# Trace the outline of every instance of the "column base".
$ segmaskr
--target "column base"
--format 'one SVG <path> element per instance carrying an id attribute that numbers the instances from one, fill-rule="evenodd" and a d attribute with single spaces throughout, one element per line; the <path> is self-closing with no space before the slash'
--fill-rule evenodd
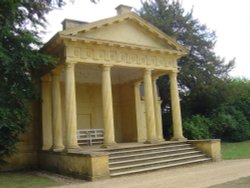
<path id="1" fill-rule="evenodd" d="M 165 142 L 166 140 L 162 138 L 157 140 L 159 142 Z"/>
<path id="2" fill-rule="evenodd" d="M 102 148 L 107 148 L 112 147 L 118 144 L 115 142 L 112 143 L 103 144 L 101 147 Z"/>
<path id="3" fill-rule="evenodd" d="M 52 149 L 52 146 L 43 146 L 42 149 L 43 151 L 47 151 Z"/>
<path id="4" fill-rule="evenodd" d="M 183 137 L 179 138 L 177 138 L 174 137 L 169 140 L 174 141 L 187 141 L 187 138 Z"/>
<path id="5" fill-rule="evenodd" d="M 155 144 L 160 142 L 157 140 L 147 140 L 143 143 L 146 144 Z"/>
<path id="6" fill-rule="evenodd" d="M 66 146 L 65 149 L 66 152 L 70 152 L 79 150 L 82 148 L 78 145 L 74 145 L 70 146 Z"/>
<path id="7" fill-rule="evenodd" d="M 54 148 L 53 146 L 52 151 L 57 152 L 62 152 L 63 151 L 65 147 L 63 146 L 57 146 L 55 147 Z"/>

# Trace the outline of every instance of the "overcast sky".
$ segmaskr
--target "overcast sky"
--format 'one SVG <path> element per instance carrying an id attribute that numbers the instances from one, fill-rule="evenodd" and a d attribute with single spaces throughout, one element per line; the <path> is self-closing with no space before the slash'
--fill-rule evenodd
<path id="1" fill-rule="evenodd" d="M 233 76 L 250 78 L 250 0 L 180 0 L 182 3 L 185 10 L 188 11 L 193 7 L 193 14 L 195 18 L 199 19 L 202 24 L 206 24 L 208 28 L 215 31 L 217 35 L 217 42 L 215 49 L 218 56 L 225 57 L 226 61 L 236 58 L 236 65 L 231 74 Z M 75 0 L 74 3 L 70 3 L 61 9 L 52 11 L 48 16 L 49 25 L 47 29 L 47 33 L 44 39 L 46 41 L 51 38 L 54 34 L 62 29 L 61 22 L 66 18 L 90 22 L 109 17 L 115 16 L 116 12 L 115 8 L 121 4 L 127 5 L 139 9 L 141 5 L 140 0 L 100 0 L 100 2 L 96 4 L 90 3 L 90 0 Z"/>

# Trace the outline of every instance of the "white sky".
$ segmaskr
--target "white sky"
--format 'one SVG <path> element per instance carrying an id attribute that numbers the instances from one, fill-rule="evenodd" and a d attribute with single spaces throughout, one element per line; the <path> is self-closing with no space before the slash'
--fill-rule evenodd
<path id="1" fill-rule="evenodd" d="M 236 64 L 234 69 L 231 74 L 233 76 L 250 78 L 250 0 L 180 0 L 183 4 L 184 9 L 188 11 L 193 7 L 193 17 L 199 19 L 202 24 L 206 24 L 209 29 L 216 31 L 217 37 L 217 43 L 215 47 L 215 50 L 218 56 L 225 57 L 226 62 L 235 57 L 236 59 Z M 100 0 L 100 2 L 96 4 L 91 3 L 89 0 L 75 0 L 74 3 L 69 3 L 61 10 L 53 10 L 48 16 L 49 25 L 47 29 L 48 32 L 43 40 L 46 41 L 52 37 L 56 32 L 62 30 L 61 22 L 66 18 L 90 22 L 109 17 L 115 16 L 116 12 L 115 8 L 121 4 L 127 5 L 139 9 L 141 5 L 140 0 Z"/>

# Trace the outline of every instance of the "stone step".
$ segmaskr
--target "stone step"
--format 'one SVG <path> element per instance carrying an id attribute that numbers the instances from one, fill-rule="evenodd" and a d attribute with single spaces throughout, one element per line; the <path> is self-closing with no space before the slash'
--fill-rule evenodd
<path id="1" fill-rule="evenodd" d="M 145 161 L 138 163 L 134 164 L 120 165 L 122 166 L 112 167 L 111 165 L 110 170 L 111 172 L 117 170 L 127 170 L 136 168 L 141 167 L 148 166 L 152 166 L 161 164 L 165 164 L 169 163 L 167 164 L 174 162 L 187 160 L 192 159 L 192 160 L 194 159 L 198 159 L 203 158 L 207 155 L 203 154 L 198 154 L 196 155 L 188 156 L 175 158 L 171 159 L 163 159 L 147 162 L 149 161 Z"/>
<path id="2" fill-rule="evenodd" d="M 178 147 L 190 146 L 192 144 L 182 143 L 183 142 L 179 143 L 180 142 L 173 144 L 169 144 L 165 143 L 154 145 L 146 145 L 136 146 L 125 148 L 120 148 L 106 150 L 111 154 L 118 154 L 131 152 L 142 151 L 147 151 L 159 149 L 173 148 Z"/>
<path id="3" fill-rule="evenodd" d="M 153 147 L 149 147 L 145 146 L 147 147 L 128 149 L 125 149 L 117 151 L 113 150 L 115 151 L 108 151 L 112 157 L 113 156 L 125 154 L 127 155 L 129 153 L 134 153 L 149 152 L 167 150 L 182 148 L 191 148 L 189 147 L 194 148 L 189 144 L 182 144 L 180 145 L 175 145 L 177 146 L 172 145 L 168 146 L 170 145 L 158 146 Z"/>
<path id="4" fill-rule="evenodd" d="M 170 164 L 164 164 L 152 166 L 145 166 L 144 168 L 130 169 L 122 171 L 117 172 L 115 171 L 111 171 L 110 174 L 111 177 L 124 175 L 129 174 L 144 172 L 150 171 L 157 170 L 161 169 L 166 168 L 176 167 L 186 165 L 197 163 L 212 161 L 211 160 L 210 158 L 203 158 L 201 159 L 195 159 L 187 161 L 182 161 Z"/>
<path id="5" fill-rule="evenodd" d="M 189 164 L 201 162 L 211 161 L 211 158 L 207 157 L 206 155 L 199 151 L 190 144 L 186 142 L 167 142 L 163 143 L 146 145 L 142 145 L 123 148 L 114 148 L 108 150 L 109 154 L 109 167 L 111 176 L 117 176 L 121 175 L 146 171 L 172 167 L 177 166 Z"/>
<path id="6" fill-rule="evenodd" d="M 194 150 L 192 151 L 184 152 L 171 154 L 161 153 L 157 155 L 150 156 L 150 155 L 141 155 L 136 158 L 122 158 L 118 160 L 113 160 L 111 159 L 109 163 L 110 167 L 113 167 L 115 165 L 122 165 L 128 163 L 134 163 L 143 161 L 143 162 L 147 161 L 151 161 L 159 159 L 170 159 L 174 157 L 183 156 L 189 156 L 195 154 L 199 154 L 202 152 Z"/>
<path id="7" fill-rule="evenodd" d="M 159 150 L 153 151 L 155 150 L 151 151 L 146 152 L 148 153 L 143 152 L 137 153 L 128 153 L 127 155 L 125 154 L 121 155 L 117 155 L 113 156 L 111 153 L 109 157 L 110 161 L 125 159 L 137 158 L 140 157 L 147 156 L 151 156 L 163 154 L 167 154 L 172 155 L 170 154 L 176 153 L 176 154 L 178 153 L 192 151 L 195 149 L 190 147 L 188 148 L 183 148 L 167 150 L 163 150 L 157 151 Z"/>

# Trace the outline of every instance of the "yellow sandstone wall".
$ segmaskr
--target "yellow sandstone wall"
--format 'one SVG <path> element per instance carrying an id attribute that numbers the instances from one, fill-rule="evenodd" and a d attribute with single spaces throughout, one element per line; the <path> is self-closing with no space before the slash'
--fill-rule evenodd
<path id="1" fill-rule="evenodd" d="M 135 104 L 134 91 L 133 84 L 129 83 L 119 85 L 113 85 L 112 88 L 113 99 L 114 117 L 115 134 L 116 142 L 131 142 L 137 140 L 137 134 L 136 119 Z M 77 108 L 77 121 L 79 129 L 88 129 L 103 128 L 102 102 L 101 85 L 99 84 L 81 83 L 77 83 L 76 86 Z M 64 139 L 65 141 L 65 130 L 66 132 L 64 121 L 65 123 L 65 104 L 64 102 L 65 98 L 64 85 L 62 82 L 61 86 L 62 104 L 62 121 L 63 127 Z"/>
<path id="2" fill-rule="evenodd" d="M 120 99 L 121 97 L 120 104 L 121 117 L 122 137 L 122 141 L 125 142 L 133 142 L 137 141 L 137 131 L 136 118 L 136 114 L 134 90 L 133 84 L 128 83 L 120 86 Z"/>
<path id="3" fill-rule="evenodd" d="M 39 150 L 37 149 L 41 147 L 41 129 L 40 110 L 40 106 L 37 102 L 32 104 L 31 109 L 32 115 L 32 119 L 30 124 L 27 128 L 27 130 L 24 134 L 20 135 L 20 141 L 22 141 L 17 144 L 17 152 L 13 155 L 11 157 L 7 157 L 3 160 L 6 160 L 8 164 L 0 166 L 0 171 L 22 170 L 23 169 L 33 169 L 37 168 L 38 157 L 37 151 Z"/>
<path id="4" fill-rule="evenodd" d="M 61 174 L 65 174 L 79 178 L 94 181 L 92 180 L 104 179 L 102 178 L 107 178 L 109 177 L 108 154 L 106 153 L 100 152 L 96 152 L 88 153 L 84 152 L 80 153 L 81 152 L 73 153 L 75 152 L 63 153 L 59 153 L 47 151 L 42 151 L 39 155 L 40 168 L 46 170 L 54 172 Z"/>

